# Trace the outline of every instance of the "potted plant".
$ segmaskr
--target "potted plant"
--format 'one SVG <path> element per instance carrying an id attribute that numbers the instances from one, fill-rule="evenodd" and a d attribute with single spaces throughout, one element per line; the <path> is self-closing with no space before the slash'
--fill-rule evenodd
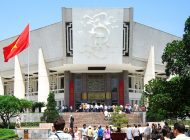
<path id="1" fill-rule="evenodd" d="M 126 136 L 126 134 L 121 132 L 121 128 L 127 124 L 128 124 L 128 119 L 125 113 L 122 112 L 120 107 L 118 106 L 117 105 L 114 111 L 111 116 L 111 124 L 117 128 L 117 131 L 116 132 L 111 134 L 111 139 L 114 140 L 124 140 Z"/>

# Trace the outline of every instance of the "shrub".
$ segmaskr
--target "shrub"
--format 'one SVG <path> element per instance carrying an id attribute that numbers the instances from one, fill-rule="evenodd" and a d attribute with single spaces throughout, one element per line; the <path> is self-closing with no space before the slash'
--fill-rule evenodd
<path id="1" fill-rule="evenodd" d="M 15 133 L 13 130 L 9 129 L 0 129 L 0 139 L 4 139 L 13 138 L 18 138 L 18 135 L 16 134 Z"/>
<path id="2" fill-rule="evenodd" d="M 112 123 L 115 127 L 120 128 L 124 126 L 128 123 L 128 119 L 126 114 L 123 114 L 120 106 L 116 106 L 113 113 L 112 112 L 111 119 L 111 125 Z"/>
<path id="3" fill-rule="evenodd" d="M 112 114 L 111 118 L 111 122 L 115 127 L 119 128 L 123 128 L 121 127 L 126 126 L 127 123 L 128 125 L 128 119 L 126 114 L 120 114 L 116 112 L 115 112 L 113 113 Z"/>
<path id="4" fill-rule="evenodd" d="M 41 122 L 22 122 L 21 125 L 21 127 L 39 127 L 39 123 Z"/>
<path id="5" fill-rule="evenodd" d="M 9 129 L 15 129 L 15 122 L 11 122 L 9 126 Z M 4 126 L 2 122 L 0 124 L 0 128 L 6 128 L 8 127 Z"/>

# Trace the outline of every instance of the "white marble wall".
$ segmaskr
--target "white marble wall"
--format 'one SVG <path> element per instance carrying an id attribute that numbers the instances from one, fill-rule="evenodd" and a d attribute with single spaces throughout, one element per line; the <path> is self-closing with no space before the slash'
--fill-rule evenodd
<path id="1" fill-rule="evenodd" d="M 73 64 L 122 64 L 122 58 L 123 36 L 123 9 L 114 9 L 116 8 L 108 9 L 87 9 L 89 8 L 83 9 L 77 8 L 72 10 L 73 33 Z"/>
<path id="2" fill-rule="evenodd" d="M 178 37 L 170 34 L 145 25 L 138 23 L 134 22 L 133 27 L 133 41 L 132 52 L 132 56 L 141 60 L 147 60 L 149 56 L 149 51 L 152 45 L 153 47 L 154 45 L 155 53 L 155 64 L 162 64 L 162 61 L 161 57 L 163 53 L 164 48 L 165 48 L 167 43 L 171 42 L 174 40 L 180 40 L 182 39 Z"/>

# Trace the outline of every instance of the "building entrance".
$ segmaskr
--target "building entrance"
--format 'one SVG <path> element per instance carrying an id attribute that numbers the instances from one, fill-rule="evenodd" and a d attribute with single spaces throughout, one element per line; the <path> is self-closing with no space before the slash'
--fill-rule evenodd
<path id="1" fill-rule="evenodd" d="M 112 73 L 83 73 L 81 74 L 75 74 L 73 75 L 74 81 L 74 86 L 75 106 L 77 106 L 81 104 L 82 103 L 90 103 L 88 104 L 96 103 L 104 105 L 113 105 L 118 104 L 119 100 L 119 84 L 120 74 L 118 73 L 110 74 Z"/>

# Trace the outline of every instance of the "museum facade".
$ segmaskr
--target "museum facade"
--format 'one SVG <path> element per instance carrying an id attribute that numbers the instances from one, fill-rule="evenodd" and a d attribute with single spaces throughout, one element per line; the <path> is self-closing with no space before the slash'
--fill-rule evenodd
<path id="1" fill-rule="evenodd" d="M 58 106 L 66 105 L 76 107 L 83 102 L 92 103 L 98 103 L 110 105 L 115 104 L 120 104 L 124 105 L 128 103 L 133 104 L 139 104 L 144 86 L 150 80 L 156 77 L 161 77 L 165 78 L 165 70 L 161 58 L 164 49 L 167 43 L 173 40 L 180 40 L 181 38 L 134 21 L 133 18 L 133 8 L 62 8 L 62 21 L 34 30 L 30 31 L 30 44 L 28 48 L 13 59 L 8 62 L 3 62 L 3 54 L 1 51 L 0 60 L 0 95 L 13 95 L 19 98 L 25 98 L 34 101 L 43 102 L 47 102 L 48 93 L 53 92 Z M 1 50 L 5 46 L 11 43 L 17 36 L 0 41 L 0 46 Z"/>

